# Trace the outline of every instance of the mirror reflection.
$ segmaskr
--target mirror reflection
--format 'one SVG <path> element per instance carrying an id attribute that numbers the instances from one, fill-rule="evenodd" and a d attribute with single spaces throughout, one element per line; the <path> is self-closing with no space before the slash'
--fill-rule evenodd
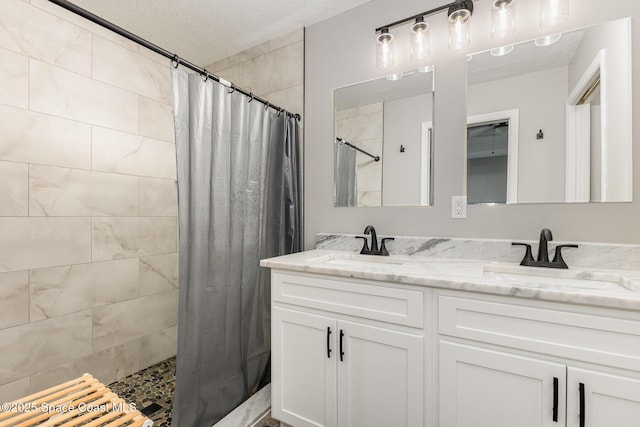
<path id="1" fill-rule="evenodd" d="M 334 95 L 335 138 L 333 142 L 335 163 L 334 174 L 334 202 L 337 207 L 402 206 L 426 206 L 431 204 L 433 81 L 433 72 L 431 68 L 398 74 L 336 89 Z"/>
<path id="2" fill-rule="evenodd" d="M 631 49 L 630 20 L 626 18 L 575 31 L 552 35 L 504 49 L 498 49 L 469 55 L 467 65 L 467 203 L 625 202 L 632 201 Z"/>

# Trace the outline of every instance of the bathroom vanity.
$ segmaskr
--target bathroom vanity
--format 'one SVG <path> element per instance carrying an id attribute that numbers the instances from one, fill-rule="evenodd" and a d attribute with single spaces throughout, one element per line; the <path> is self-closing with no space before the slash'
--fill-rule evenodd
<path id="1" fill-rule="evenodd" d="M 367 256 L 341 251 L 315 250 L 261 261 L 272 272 L 272 416 L 295 427 L 319 426 L 540 427 L 629 427 L 636 426 L 640 417 L 640 272 L 629 270 L 598 270 L 581 268 L 559 271 L 493 262 L 408 256 Z"/>

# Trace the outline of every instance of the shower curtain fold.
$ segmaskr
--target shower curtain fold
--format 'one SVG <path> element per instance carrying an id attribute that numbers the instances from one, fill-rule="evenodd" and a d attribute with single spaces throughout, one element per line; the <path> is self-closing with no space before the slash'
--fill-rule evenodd
<path id="1" fill-rule="evenodd" d="M 180 69 L 172 69 L 178 179 L 180 267 L 177 374 L 172 427 L 211 426 L 256 391 L 268 365 L 270 350 L 270 275 L 259 267 L 259 259 L 300 251 L 302 246 L 300 152 L 297 120 L 285 114 L 277 115 L 238 92 L 229 93 L 226 87 Z"/>
<path id="2" fill-rule="evenodd" d="M 334 152 L 334 169 L 335 173 L 334 182 L 334 202 L 336 207 L 353 207 L 357 206 L 357 154 L 354 149 L 336 140 Z"/>

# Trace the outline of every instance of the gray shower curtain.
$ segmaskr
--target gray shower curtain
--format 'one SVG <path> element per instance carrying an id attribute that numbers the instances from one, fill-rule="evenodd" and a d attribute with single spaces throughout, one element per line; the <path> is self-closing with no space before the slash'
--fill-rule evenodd
<path id="1" fill-rule="evenodd" d="M 352 148 L 344 144 L 336 139 L 335 143 L 334 156 L 335 165 L 334 168 L 335 173 L 334 184 L 334 199 L 336 207 L 355 207 L 357 204 L 357 180 L 356 151 Z"/>
<path id="2" fill-rule="evenodd" d="M 230 93 L 222 84 L 173 68 L 174 105 L 178 177 L 180 270 L 177 371 L 172 427 L 210 427 L 257 390 L 261 379 L 269 368 L 270 340 L 270 301 L 269 272 L 259 267 L 259 259 L 301 251 L 301 186 L 299 132 L 297 120 L 285 114 L 277 114 L 238 92 Z"/>

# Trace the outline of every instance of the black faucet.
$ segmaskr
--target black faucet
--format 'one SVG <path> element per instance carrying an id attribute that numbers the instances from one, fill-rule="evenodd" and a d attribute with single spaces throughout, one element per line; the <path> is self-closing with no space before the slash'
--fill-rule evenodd
<path id="1" fill-rule="evenodd" d="M 395 239 L 392 237 L 388 237 L 381 239 L 380 248 L 378 245 L 377 233 L 374 227 L 369 225 L 365 228 L 364 233 L 365 235 L 369 234 L 371 237 L 371 247 L 369 247 L 366 236 L 356 236 L 357 239 L 363 239 L 364 241 L 363 247 L 360 254 L 369 255 L 373 255 L 388 256 L 389 253 L 386 247 L 386 241 Z"/>
<path id="2" fill-rule="evenodd" d="M 540 267 L 553 268 L 568 269 L 568 267 L 562 256 L 561 250 L 565 247 L 578 248 L 578 245 L 570 244 L 560 245 L 556 246 L 553 260 L 549 262 L 548 249 L 548 242 L 553 240 L 552 230 L 546 229 L 541 230 L 539 243 L 537 260 L 533 258 L 530 244 L 513 242 L 512 245 L 518 245 L 526 247 L 525 255 L 520 264 L 523 266 Z"/>

